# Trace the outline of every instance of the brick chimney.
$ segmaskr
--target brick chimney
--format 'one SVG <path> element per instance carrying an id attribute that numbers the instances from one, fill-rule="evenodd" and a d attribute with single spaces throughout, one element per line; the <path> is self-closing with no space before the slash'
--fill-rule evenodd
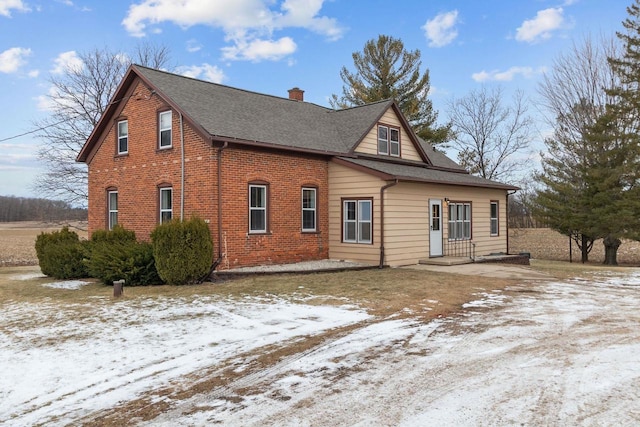
<path id="1" fill-rule="evenodd" d="M 289 95 L 289 99 L 298 101 L 303 102 L 304 100 L 304 91 L 297 87 L 291 88 L 293 89 L 288 90 Z"/>

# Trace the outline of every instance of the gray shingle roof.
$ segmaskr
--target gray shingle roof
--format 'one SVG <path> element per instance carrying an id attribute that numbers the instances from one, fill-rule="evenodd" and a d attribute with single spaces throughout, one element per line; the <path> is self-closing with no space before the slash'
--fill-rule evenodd
<path id="1" fill-rule="evenodd" d="M 507 189 L 517 189 L 515 187 L 469 175 L 463 168 L 419 138 L 414 139 L 425 154 L 432 166 L 418 162 L 390 163 L 388 156 L 363 156 L 351 152 L 389 107 L 398 108 L 392 100 L 382 101 L 343 110 L 335 110 L 309 103 L 244 90 L 134 65 L 129 71 L 118 88 L 115 98 L 120 100 L 134 79 L 139 76 L 197 126 L 198 131 L 213 138 L 230 139 L 243 143 L 252 142 L 293 150 L 323 153 L 333 156 L 350 156 L 357 155 L 361 158 L 339 157 L 346 161 L 393 179 Z M 79 154 L 77 161 L 86 162 L 119 104 L 114 102 L 108 108 Z"/>
<path id="2" fill-rule="evenodd" d="M 365 159 L 341 158 L 339 159 L 389 176 L 389 179 L 398 179 L 402 181 L 427 182 L 432 183 L 455 185 L 502 189 L 509 190 L 516 190 L 518 187 L 513 186 L 471 175 L 465 172 L 456 172 L 439 170 L 425 167 L 415 166 Z"/>
<path id="3" fill-rule="evenodd" d="M 243 90 L 168 73 L 140 66 L 134 66 L 136 70 L 165 95 L 178 105 L 182 111 L 200 125 L 210 134 L 214 136 L 240 139 L 303 149 L 335 153 L 347 153 L 362 135 L 362 131 L 371 125 L 390 104 L 390 101 L 372 104 L 362 107 L 338 111 L 312 104 Z"/>

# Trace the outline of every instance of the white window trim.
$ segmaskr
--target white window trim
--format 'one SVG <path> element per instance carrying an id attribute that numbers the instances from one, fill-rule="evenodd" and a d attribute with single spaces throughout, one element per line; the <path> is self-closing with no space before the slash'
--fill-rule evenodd
<path id="1" fill-rule="evenodd" d="M 390 127 L 388 132 L 389 140 L 389 155 L 395 157 L 400 157 L 400 130 L 397 128 L 392 128 Z M 394 141 L 391 136 L 392 134 L 392 130 L 396 131 L 397 133 L 397 140 Z M 393 154 L 393 148 L 392 150 L 393 145 L 397 147 L 397 154 Z"/>
<path id="2" fill-rule="evenodd" d="M 302 215 L 301 222 L 302 232 L 317 232 L 317 189 L 313 187 L 303 187 L 301 193 L 301 197 Z M 304 228 L 304 211 L 308 212 L 312 210 L 314 218 L 314 224 L 313 228 Z M 305 191 L 313 191 L 313 200 L 314 208 L 304 208 L 304 195 Z"/>
<path id="3" fill-rule="evenodd" d="M 342 243 L 372 244 L 373 240 L 373 201 L 369 199 L 350 199 L 348 200 L 343 200 L 343 236 Z M 347 220 L 346 207 L 347 203 L 355 203 L 356 208 L 355 216 L 355 220 Z M 355 239 L 346 239 L 346 224 L 351 223 L 355 224 Z M 361 224 L 365 224 L 369 224 L 369 232 L 370 238 L 365 240 L 361 238 L 360 228 Z M 365 220 L 361 219 L 362 215 L 361 216 L 362 210 L 361 205 L 366 203 L 369 207 L 369 220 Z"/>
<path id="4" fill-rule="evenodd" d="M 471 202 L 450 202 L 448 212 L 448 240 L 452 241 L 459 240 L 471 240 L 472 232 L 472 217 Z M 463 218 L 459 219 L 457 216 L 458 207 L 462 205 L 463 213 Z M 458 236 L 457 230 L 452 238 L 451 234 L 452 224 L 454 225 L 454 230 L 461 229 L 461 236 Z M 469 229 L 469 234 L 465 236 L 465 224 L 469 224 L 468 231 Z M 464 219 L 464 212 L 468 207 L 468 219 Z M 455 216 L 451 215 L 452 209 L 454 207 Z"/>
<path id="5" fill-rule="evenodd" d="M 499 202 L 497 201 L 491 201 L 490 204 L 490 236 L 495 237 L 495 236 L 499 236 Z M 496 217 L 492 216 L 492 208 L 494 204 L 496 207 Z M 496 231 L 494 234 L 493 229 L 493 225 L 495 221 L 496 226 L 495 227 Z"/>
<path id="6" fill-rule="evenodd" d="M 107 197 L 108 201 L 108 230 L 112 230 L 114 226 L 118 224 L 118 210 L 117 206 L 118 202 L 118 191 L 108 191 Z M 112 194 L 116 194 L 116 207 L 114 210 L 111 204 L 111 198 Z M 116 220 L 114 224 L 112 221 L 112 213 L 115 213 L 116 217 Z"/>
<path id="7" fill-rule="evenodd" d="M 162 225 L 163 221 L 163 213 L 169 212 L 171 215 L 171 219 L 173 219 L 173 211 L 172 207 L 173 201 L 172 187 L 163 187 L 159 189 L 159 221 Z M 167 190 L 170 194 L 171 204 L 168 208 L 163 208 L 162 203 L 163 199 L 162 194 L 163 196 L 163 192 L 167 192 Z"/>
<path id="8" fill-rule="evenodd" d="M 385 155 L 389 155 L 390 147 L 389 143 L 390 141 L 390 131 L 388 126 L 384 125 L 378 125 L 377 130 L 377 150 L 378 154 Z M 385 139 L 380 138 L 380 129 L 382 128 L 386 129 L 387 133 L 387 138 Z M 381 141 L 385 141 L 387 149 L 386 152 L 380 150 L 380 143 Z"/>
<path id="9" fill-rule="evenodd" d="M 267 233 L 268 221 L 268 192 L 267 185 L 261 184 L 249 184 L 249 195 L 248 199 L 249 215 L 249 234 L 262 234 Z M 264 190 L 264 207 L 253 207 L 251 197 L 253 188 L 258 188 Z M 252 228 L 251 217 L 253 211 L 264 211 L 264 228 L 262 229 Z"/>
<path id="10" fill-rule="evenodd" d="M 117 145 L 118 154 L 127 154 L 128 152 L 128 120 L 122 120 L 117 122 L 117 141 L 118 147 Z M 120 127 L 121 123 L 127 123 L 127 131 L 126 135 L 121 135 L 120 132 Z M 121 143 L 120 145 L 121 140 L 126 138 L 127 142 L 127 148 L 125 151 L 121 151 Z"/>
<path id="11" fill-rule="evenodd" d="M 158 136 L 158 148 L 163 149 L 172 148 L 172 110 L 167 110 L 169 111 L 164 111 L 159 113 L 158 118 L 158 129 L 159 127 Z M 170 141 L 168 145 L 162 145 L 162 131 L 169 131 Z M 162 117 L 165 115 L 169 115 L 170 119 L 169 120 L 169 126 L 164 128 L 162 126 Z"/>

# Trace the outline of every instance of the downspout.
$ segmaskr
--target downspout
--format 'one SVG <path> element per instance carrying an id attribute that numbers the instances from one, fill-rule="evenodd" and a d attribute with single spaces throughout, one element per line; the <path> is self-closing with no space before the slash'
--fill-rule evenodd
<path id="1" fill-rule="evenodd" d="M 223 145 L 217 148 L 217 174 L 218 196 L 218 219 L 217 217 L 218 225 L 218 258 L 214 264 L 214 270 L 222 260 L 222 217 L 222 176 L 221 172 L 222 158 L 221 160 L 222 151 L 228 146 L 228 142 L 225 141 Z"/>
<path id="2" fill-rule="evenodd" d="M 185 156 L 184 139 L 183 120 L 183 116 L 181 112 L 179 112 L 180 135 L 181 147 L 181 187 L 180 210 L 180 220 L 183 221 L 184 219 L 184 200 L 185 188 L 184 190 L 185 182 Z"/>
<path id="3" fill-rule="evenodd" d="M 384 244 L 384 211 L 385 213 L 384 204 L 384 194 L 385 190 L 398 184 L 398 178 L 394 181 L 381 187 L 380 192 L 380 204 L 381 208 L 380 217 L 380 256 L 379 267 L 381 270 L 384 266 L 385 253 Z"/>
<path id="4" fill-rule="evenodd" d="M 509 254 L 509 201 L 509 196 L 514 194 L 518 191 L 516 190 L 512 190 L 514 191 L 510 193 L 507 189 L 506 196 L 506 206 L 505 210 L 506 218 L 506 254 Z"/>

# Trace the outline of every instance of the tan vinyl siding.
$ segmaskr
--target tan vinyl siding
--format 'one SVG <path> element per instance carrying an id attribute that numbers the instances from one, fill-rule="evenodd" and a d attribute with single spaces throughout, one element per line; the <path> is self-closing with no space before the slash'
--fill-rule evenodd
<path id="1" fill-rule="evenodd" d="M 379 264 L 380 231 L 379 227 L 380 217 L 380 205 L 379 196 L 381 186 L 385 185 L 384 181 L 365 173 L 351 169 L 333 162 L 329 162 L 329 258 L 334 259 L 339 259 L 355 261 L 371 264 Z M 344 198 L 356 199 L 361 198 L 373 198 L 373 244 L 342 243 L 342 202 Z"/>
<path id="2" fill-rule="evenodd" d="M 486 255 L 493 253 L 506 252 L 506 211 L 505 200 L 506 194 L 504 190 L 500 190 L 466 187 L 452 187 L 452 191 L 448 192 L 446 196 L 453 202 L 471 202 L 472 222 L 472 242 L 475 243 L 475 252 L 477 256 Z M 498 201 L 499 211 L 499 236 L 490 236 L 490 202 L 493 200 Z M 448 208 L 443 207 L 443 224 L 444 236 L 447 237 L 448 231 Z"/>
<path id="3" fill-rule="evenodd" d="M 408 160 L 422 161 L 420 156 L 409 136 L 407 132 L 402 126 L 400 121 L 395 112 L 392 108 L 389 108 L 380 119 L 378 123 L 381 124 L 400 128 L 400 147 L 401 158 Z M 355 151 L 366 154 L 378 155 L 377 124 L 373 126 L 373 127 L 356 148 Z"/>
<path id="4" fill-rule="evenodd" d="M 429 199 L 436 199 L 442 201 L 442 228 L 444 239 L 448 237 L 448 210 L 443 200 L 448 197 L 451 202 L 471 202 L 472 225 L 472 241 L 476 246 L 476 256 L 506 251 L 506 218 L 505 191 L 472 187 L 401 182 L 385 191 L 385 212 L 384 216 L 385 248 L 385 264 L 392 266 L 411 265 L 429 257 Z M 379 263 L 380 249 L 380 190 L 387 182 L 374 176 L 330 161 L 329 166 L 329 255 L 331 259 L 342 259 L 374 264 Z M 343 198 L 373 198 L 373 244 L 342 243 L 342 202 Z M 499 211 L 499 236 L 490 236 L 490 204 L 491 200 L 498 201 Z"/>
<path id="5" fill-rule="evenodd" d="M 385 263 L 392 266 L 416 264 L 420 259 L 429 258 L 429 199 L 442 200 L 443 220 L 443 237 L 448 238 L 448 209 L 444 204 L 444 199 L 448 198 L 453 202 L 470 202 L 472 214 L 472 241 L 476 246 L 476 255 L 486 255 L 497 252 L 506 252 L 506 212 L 504 204 L 505 196 L 504 190 L 496 190 L 466 187 L 411 183 L 401 183 L 388 189 L 385 194 Z M 499 236 L 490 236 L 490 200 L 499 201 Z"/>

